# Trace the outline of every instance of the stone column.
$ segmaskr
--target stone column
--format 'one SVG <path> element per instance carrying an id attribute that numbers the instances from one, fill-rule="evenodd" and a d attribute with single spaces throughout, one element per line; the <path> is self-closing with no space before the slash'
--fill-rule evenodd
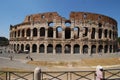
<path id="1" fill-rule="evenodd" d="M 75 29 L 71 28 L 71 39 L 74 39 L 74 30 Z"/>
<path id="2" fill-rule="evenodd" d="M 102 39 L 105 39 L 104 30 L 103 28 L 102 31 Z"/>
<path id="3" fill-rule="evenodd" d="M 41 80 L 41 71 L 40 67 L 36 67 L 38 68 L 35 68 L 34 73 L 34 80 Z"/>
<path id="4" fill-rule="evenodd" d="M 75 53 L 73 51 L 73 44 L 71 44 L 71 54 Z"/>
<path id="5" fill-rule="evenodd" d="M 39 44 L 37 44 L 37 53 L 39 53 Z"/>
<path id="6" fill-rule="evenodd" d="M 81 42 L 80 49 L 80 54 L 83 54 L 83 44 Z"/>
<path id="7" fill-rule="evenodd" d="M 98 42 L 96 45 L 96 54 L 98 54 Z"/>
<path id="8" fill-rule="evenodd" d="M 98 29 L 96 29 L 95 36 L 96 41 L 98 38 Z"/>
<path id="9" fill-rule="evenodd" d="M 31 36 L 29 37 L 33 38 L 33 29 L 31 29 Z"/>
<path id="10" fill-rule="evenodd" d="M 26 29 L 24 30 L 25 32 L 24 33 L 24 37 L 28 36 L 26 34 Z"/>
<path id="11" fill-rule="evenodd" d="M 55 45 L 53 43 L 53 54 L 56 54 Z"/>
<path id="12" fill-rule="evenodd" d="M 48 37 L 48 29 L 46 27 L 45 32 L 45 39 L 49 38 Z"/>
<path id="13" fill-rule="evenodd" d="M 45 45 L 45 51 L 44 51 L 46 55 L 47 53 L 47 42 Z"/>
<path id="14" fill-rule="evenodd" d="M 89 44 L 88 49 L 89 56 L 90 55 L 92 55 L 91 50 L 91 44 Z"/>
<path id="15" fill-rule="evenodd" d="M 38 40 L 40 36 L 40 31 L 38 27 L 37 29 L 37 36 Z"/>
<path id="16" fill-rule="evenodd" d="M 65 51 L 64 53 L 65 49 L 65 45 L 62 44 L 62 54 L 65 54 Z"/>
<path id="17" fill-rule="evenodd" d="M 57 29 L 53 28 L 53 37 L 55 40 L 56 36 L 56 30 Z"/>
<path id="18" fill-rule="evenodd" d="M 62 39 L 65 39 L 65 29 L 63 29 L 62 34 Z"/>

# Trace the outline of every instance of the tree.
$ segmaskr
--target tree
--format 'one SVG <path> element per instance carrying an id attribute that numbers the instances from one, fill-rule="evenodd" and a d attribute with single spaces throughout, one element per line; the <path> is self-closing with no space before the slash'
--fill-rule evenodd
<path id="1" fill-rule="evenodd" d="M 9 40 L 8 39 L 4 37 L 0 37 L 0 46 L 8 46 L 9 44 Z"/>

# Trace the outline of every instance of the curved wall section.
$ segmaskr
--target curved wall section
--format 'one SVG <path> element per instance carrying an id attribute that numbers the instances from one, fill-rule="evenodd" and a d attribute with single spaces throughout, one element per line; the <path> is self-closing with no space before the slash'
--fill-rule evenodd
<path id="1" fill-rule="evenodd" d="M 60 16 L 57 12 L 49 12 L 47 13 L 43 13 L 30 15 L 26 16 L 25 20 L 21 23 L 16 25 L 11 25 L 10 28 L 10 43 L 16 52 L 20 51 L 29 50 L 31 54 L 32 53 L 51 54 L 89 54 L 89 55 L 93 54 L 97 54 L 101 53 L 104 54 L 109 53 L 113 53 L 117 51 L 117 38 L 118 34 L 117 29 L 117 21 L 107 16 L 93 13 L 83 12 L 72 12 L 70 13 L 70 17 L 69 19 L 65 19 L 65 18 Z"/>

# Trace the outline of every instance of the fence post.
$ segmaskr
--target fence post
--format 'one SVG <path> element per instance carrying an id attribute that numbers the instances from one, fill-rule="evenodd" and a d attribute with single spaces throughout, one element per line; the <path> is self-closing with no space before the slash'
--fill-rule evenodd
<path id="1" fill-rule="evenodd" d="M 41 80 L 41 71 L 40 67 L 36 67 L 34 71 L 34 80 Z"/>

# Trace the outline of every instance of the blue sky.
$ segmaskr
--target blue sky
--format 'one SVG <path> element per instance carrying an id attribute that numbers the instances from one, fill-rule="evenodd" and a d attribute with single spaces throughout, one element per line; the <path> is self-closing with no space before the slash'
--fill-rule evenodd
<path id="1" fill-rule="evenodd" d="M 112 17 L 113 18 L 118 22 L 118 36 L 120 36 L 120 8 L 120 0 L 3 0 L 1 1 L 0 2 L 0 32 L 0 36 L 3 36 L 9 38 L 9 29 L 10 24 L 15 25 L 21 23 L 27 15 L 40 13 L 49 12 L 57 12 L 62 16 L 68 18 L 69 18 L 69 14 L 71 11 L 82 12 L 89 12 L 101 14 Z"/>

